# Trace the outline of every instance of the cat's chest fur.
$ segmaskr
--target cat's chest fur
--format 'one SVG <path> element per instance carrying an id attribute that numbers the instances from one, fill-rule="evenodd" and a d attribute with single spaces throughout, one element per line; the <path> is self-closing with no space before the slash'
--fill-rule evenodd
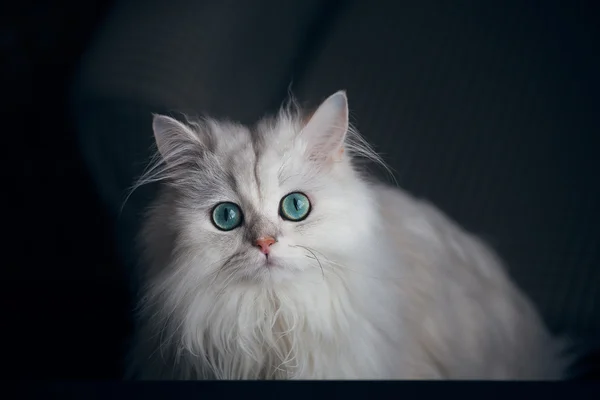
<path id="1" fill-rule="evenodd" d="M 381 354 L 385 354 L 390 343 L 374 319 L 380 318 L 377 313 L 367 314 L 365 304 L 355 306 L 354 301 L 362 296 L 354 292 L 355 298 L 351 297 L 352 283 L 338 283 L 348 286 L 344 289 L 326 284 L 313 290 L 309 286 L 292 288 L 281 295 L 260 293 L 252 299 L 258 312 L 254 320 L 244 318 L 230 321 L 231 326 L 219 328 L 230 333 L 226 342 L 206 331 L 202 337 L 206 342 L 197 346 L 204 349 L 207 358 L 194 357 L 190 352 L 186 355 L 197 371 L 210 371 L 211 378 L 232 379 L 313 379 L 317 377 L 321 379 L 375 378 L 388 375 L 395 361 L 382 360 Z M 206 321 L 206 327 L 212 326 L 212 321 Z"/>

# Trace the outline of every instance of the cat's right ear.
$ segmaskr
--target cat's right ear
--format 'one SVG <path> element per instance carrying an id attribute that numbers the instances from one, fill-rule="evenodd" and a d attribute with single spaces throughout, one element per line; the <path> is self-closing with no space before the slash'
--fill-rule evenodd
<path id="1" fill-rule="evenodd" d="M 340 159 L 344 151 L 344 142 L 348 129 L 349 121 L 348 101 L 345 91 L 338 91 L 326 99 L 311 116 L 306 123 L 300 134 L 305 141 L 309 158 L 321 162 L 335 161 Z"/>
<path id="2" fill-rule="evenodd" d="M 170 117 L 158 114 L 153 114 L 153 130 L 156 144 L 159 152 L 164 160 L 168 161 L 173 158 L 178 156 L 185 149 L 195 148 L 199 149 L 204 147 L 202 142 L 197 132 L 189 126 Z"/>

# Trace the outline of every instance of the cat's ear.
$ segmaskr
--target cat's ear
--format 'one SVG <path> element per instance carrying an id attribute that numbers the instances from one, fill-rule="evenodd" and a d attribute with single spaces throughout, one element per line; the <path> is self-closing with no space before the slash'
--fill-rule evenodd
<path id="1" fill-rule="evenodd" d="M 345 91 L 338 91 L 325 100 L 312 115 L 300 133 L 301 137 L 306 141 L 308 154 L 311 159 L 322 161 L 338 161 L 342 156 L 344 149 L 344 142 L 349 124 L 348 117 L 349 119 L 348 103 Z"/>
<path id="2" fill-rule="evenodd" d="M 177 156 L 183 149 L 190 148 L 202 148 L 203 145 L 198 133 L 189 126 L 170 117 L 154 113 L 152 126 L 157 147 L 159 152 L 165 161 Z"/>

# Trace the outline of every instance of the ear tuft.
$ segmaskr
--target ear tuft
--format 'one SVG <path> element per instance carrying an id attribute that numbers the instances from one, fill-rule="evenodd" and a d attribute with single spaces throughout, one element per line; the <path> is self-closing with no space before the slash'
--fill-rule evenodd
<path id="1" fill-rule="evenodd" d="M 202 146 L 201 140 L 196 132 L 187 125 L 168 116 L 158 114 L 154 114 L 152 126 L 157 147 L 161 155 L 165 160 L 172 156 L 177 149 L 187 145 L 195 145 Z"/>
<path id="2" fill-rule="evenodd" d="M 325 100 L 312 115 L 299 135 L 307 142 L 307 150 L 309 158 L 321 161 L 335 161 L 339 159 L 343 153 L 344 147 L 344 140 L 348 131 L 349 119 L 348 103 L 345 91 L 338 91 Z"/>

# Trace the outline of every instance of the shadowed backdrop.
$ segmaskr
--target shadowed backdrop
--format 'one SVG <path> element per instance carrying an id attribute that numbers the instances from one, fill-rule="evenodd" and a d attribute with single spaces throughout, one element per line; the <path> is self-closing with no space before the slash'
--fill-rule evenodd
<path id="1" fill-rule="evenodd" d="M 177 111 L 231 118 L 249 124 L 278 107 L 290 88 L 303 104 L 313 106 L 338 89 L 347 89 L 354 124 L 392 166 L 401 187 L 430 200 L 470 230 L 482 236 L 507 262 L 511 275 L 534 301 L 552 330 L 577 337 L 591 347 L 600 335 L 600 291 L 597 139 L 600 131 L 599 106 L 598 6 L 592 1 L 454 1 L 275 1 L 94 1 L 78 6 L 58 1 L 44 3 L 28 1 L 3 5 L 0 32 L 5 143 L 3 177 L 8 224 L 3 301 L 11 377 L 119 378 L 132 313 L 131 292 L 127 272 L 136 259 L 134 235 L 153 188 L 144 188 L 134 194 L 121 210 L 127 189 L 144 168 L 150 154 L 152 113 Z"/>

